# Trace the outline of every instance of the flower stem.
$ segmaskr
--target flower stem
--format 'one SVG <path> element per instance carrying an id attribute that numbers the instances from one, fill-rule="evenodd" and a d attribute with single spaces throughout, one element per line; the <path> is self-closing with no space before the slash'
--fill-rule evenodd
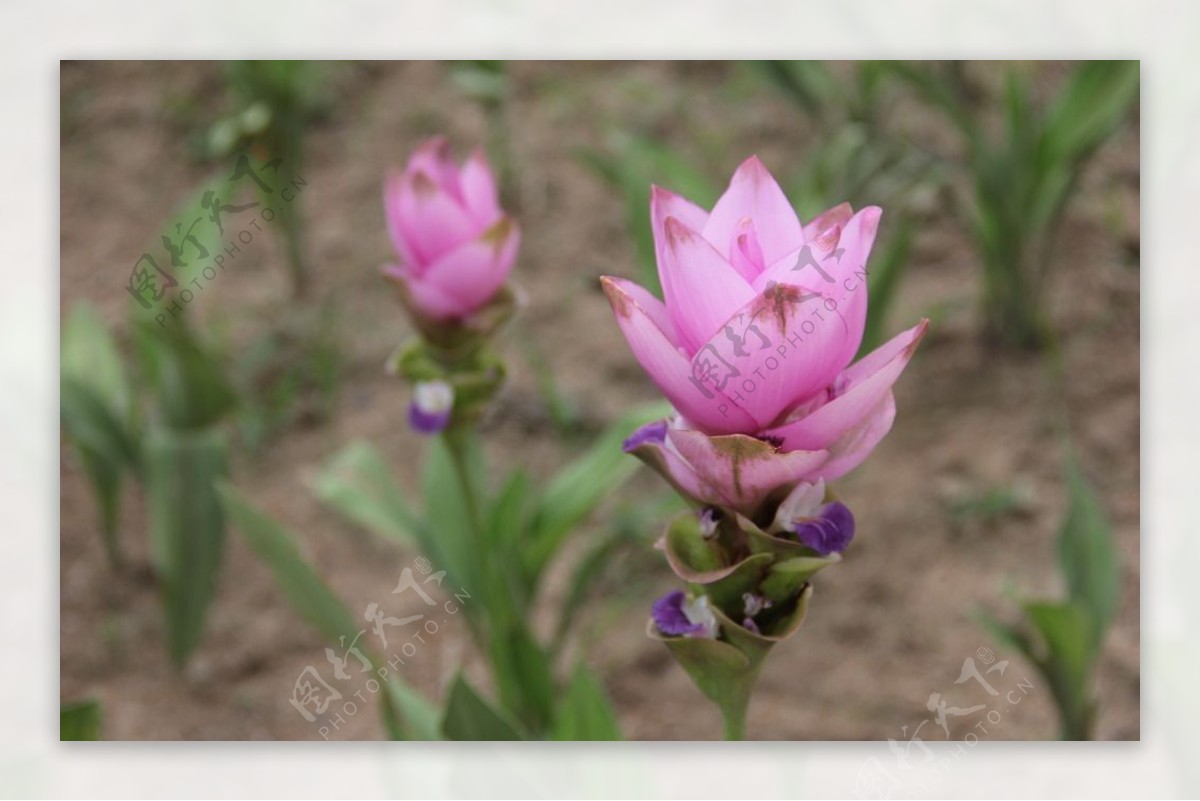
<path id="1" fill-rule="evenodd" d="M 745 740 L 746 730 L 746 722 L 750 697 L 750 691 L 736 693 L 731 697 L 727 698 L 720 706 L 723 719 L 725 741 L 738 741 Z"/>

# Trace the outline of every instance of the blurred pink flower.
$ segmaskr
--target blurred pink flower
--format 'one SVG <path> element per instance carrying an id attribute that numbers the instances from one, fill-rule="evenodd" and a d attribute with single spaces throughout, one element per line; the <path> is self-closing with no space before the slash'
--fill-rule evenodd
<path id="1" fill-rule="evenodd" d="M 458 320 L 469 316 L 490 301 L 503 284 L 514 262 L 519 242 L 519 231 L 515 222 L 500 209 L 494 174 L 481 151 L 474 151 L 461 167 L 452 160 L 446 140 L 438 136 L 419 145 L 403 172 L 391 172 L 386 181 L 384 197 L 388 230 L 401 262 L 385 266 L 384 274 L 402 284 L 413 310 L 433 321 Z"/>
<path id="2" fill-rule="evenodd" d="M 769 494 L 802 481 L 835 480 L 860 464 L 890 429 L 896 410 L 891 389 L 925 333 L 927 321 L 908 329 L 850 366 L 863 338 L 867 306 L 867 261 L 882 213 L 874 205 L 854 212 L 848 204 L 836 206 L 803 225 L 777 183 L 755 156 L 742 163 L 711 213 L 657 186 L 652 190 L 651 211 L 659 275 L 665 303 L 641 287 L 621 278 L 601 279 L 620 327 L 638 361 L 681 416 L 669 425 L 648 426 L 631 437 L 626 447 L 652 464 L 690 498 L 751 513 Z"/>

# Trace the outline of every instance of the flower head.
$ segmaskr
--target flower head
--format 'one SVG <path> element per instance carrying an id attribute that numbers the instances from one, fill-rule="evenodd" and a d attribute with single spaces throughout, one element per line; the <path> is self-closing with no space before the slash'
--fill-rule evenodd
<path id="1" fill-rule="evenodd" d="M 499 207 L 497 187 L 489 165 L 480 150 L 475 152 L 460 166 L 452 160 L 446 141 L 440 137 L 426 141 L 416 150 L 403 171 L 390 174 L 385 185 L 385 209 L 390 236 L 401 261 L 384 267 L 384 274 L 398 283 L 412 312 L 432 321 L 463 320 L 487 304 L 502 286 L 514 262 L 519 241 L 518 227 Z"/>
<path id="2" fill-rule="evenodd" d="M 656 186 L 652 194 L 651 213 L 663 302 L 632 282 L 606 276 L 602 281 L 618 322 L 637 360 L 680 414 L 668 427 L 646 428 L 631 437 L 626 447 L 654 466 L 689 498 L 751 514 L 769 497 L 802 481 L 834 480 L 858 466 L 890 429 L 896 412 L 891 388 L 906 366 L 925 331 L 926 321 L 900 334 L 851 366 L 863 336 L 867 304 L 866 265 L 882 213 L 877 206 L 856 211 L 844 203 L 803 224 L 761 161 L 752 157 L 742 164 L 710 213 Z"/>

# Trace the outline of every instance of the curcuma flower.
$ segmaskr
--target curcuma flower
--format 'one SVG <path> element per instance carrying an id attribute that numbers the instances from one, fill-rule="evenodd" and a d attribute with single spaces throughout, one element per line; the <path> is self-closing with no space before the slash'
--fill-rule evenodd
<path id="1" fill-rule="evenodd" d="M 414 153 L 403 172 L 394 172 L 386 179 L 385 206 L 389 234 L 401 261 L 384 267 L 384 274 L 397 283 L 409 308 L 418 317 L 435 323 L 464 320 L 488 304 L 500 292 L 515 259 L 520 237 L 516 223 L 500 209 L 496 181 L 482 152 L 476 151 L 460 166 L 452 160 L 446 140 L 438 136 L 423 143 Z"/>
<path id="2" fill-rule="evenodd" d="M 602 281 L 618 322 L 637 360 L 679 413 L 674 420 L 645 427 L 630 438 L 625 447 L 661 472 L 680 492 L 698 503 L 722 506 L 753 517 L 767 498 L 777 499 L 800 481 L 835 480 L 857 467 L 889 431 L 896 413 L 892 389 L 926 330 L 927 320 L 898 335 L 851 366 L 863 337 L 867 306 L 867 262 L 882 212 L 874 205 L 855 212 L 845 203 L 802 224 L 774 179 L 755 156 L 742 163 L 711 213 L 657 186 L 652 190 L 651 215 L 664 302 L 630 281 L 606 276 Z"/>

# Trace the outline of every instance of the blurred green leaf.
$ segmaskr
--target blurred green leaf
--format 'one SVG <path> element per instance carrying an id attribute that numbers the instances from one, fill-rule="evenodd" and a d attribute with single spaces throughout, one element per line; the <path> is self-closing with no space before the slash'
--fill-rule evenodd
<path id="1" fill-rule="evenodd" d="M 858 356 L 867 354 L 886 340 L 887 313 L 891 306 L 901 279 L 909 264 L 917 226 L 908 220 L 902 220 L 901 224 L 889 233 L 882 251 L 870 267 L 868 279 L 868 294 L 870 301 L 864 333 Z"/>
<path id="2" fill-rule="evenodd" d="M 92 307 L 80 304 L 73 307 L 63 325 L 61 347 L 61 375 L 68 377 L 93 393 L 118 421 L 128 422 L 132 404 L 132 392 L 120 353 L 112 332 Z"/>
<path id="3" fill-rule="evenodd" d="M 313 485 L 315 493 L 321 501 L 354 522 L 386 538 L 410 545 L 420 540 L 423 523 L 413 513 L 383 456 L 372 444 L 362 440 L 356 440 L 345 447 L 330 459 L 317 475 Z"/>
<path id="4" fill-rule="evenodd" d="M 148 432 L 146 443 L 146 483 L 151 545 L 163 587 L 169 651 L 176 664 L 183 665 L 201 639 L 208 608 L 215 593 L 224 549 L 225 523 L 215 484 L 228 474 L 227 445 L 223 434 L 217 430 L 173 431 L 155 427 Z"/>
<path id="5" fill-rule="evenodd" d="M 551 480 L 537 506 L 526 556 L 531 575 L 538 576 L 560 546 L 567 534 L 601 502 L 632 476 L 639 466 L 638 462 L 623 452 L 622 443 L 639 426 L 667 416 L 670 412 L 669 406 L 662 402 L 640 406 L 630 410 L 598 437 L 594 444 L 578 459 L 558 472 Z"/>
<path id="6" fill-rule="evenodd" d="M 215 424 L 235 407 L 237 398 L 215 353 L 201 343 L 197 335 L 182 320 L 173 325 L 161 327 L 144 323 L 136 326 L 136 341 L 150 382 L 156 393 L 159 411 L 168 426 L 177 429 L 204 428 Z"/>
<path id="7" fill-rule="evenodd" d="M 1042 148 L 1042 165 L 1064 160 L 1080 160 L 1109 138 L 1116 129 L 1128 119 L 1138 96 L 1140 80 L 1140 67 L 1137 61 L 1087 61 L 1075 67 L 1064 89 L 1060 91 L 1045 118 Z"/>
<path id="8" fill-rule="evenodd" d="M 1024 605 L 1025 613 L 1032 625 L 1039 633 L 1046 652 L 1034 660 L 1049 683 L 1059 709 L 1064 740 L 1091 740 L 1096 710 L 1089 678 L 1094 668 L 1094 655 L 1092 633 L 1094 624 L 1088 611 L 1075 603 L 1064 604 L 1037 602 Z"/>
<path id="9" fill-rule="evenodd" d="M 489 646 L 489 654 L 493 670 L 493 677 L 504 706 L 528 731 L 540 733 L 552 722 L 554 701 L 554 677 L 549 655 L 536 640 L 524 620 L 516 617 L 506 618 L 506 611 L 494 607 L 488 610 L 493 626 Z"/>
<path id="10" fill-rule="evenodd" d="M 447 701 L 442 726 L 442 730 L 447 739 L 459 741 L 507 741 L 524 739 L 515 724 L 507 719 L 505 715 L 479 696 L 460 673 L 456 676 Z"/>
<path id="11" fill-rule="evenodd" d="M 435 437 L 429 441 L 423 472 L 423 490 L 425 518 L 429 533 L 423 544 L 423 549 L 432 560 L 472 592 L 489 598 L 487 588 L 483 586 L 486 577 L 477 574 L 475 567 L 478 563 L 476 538 L 480 533 L 475 531 L 476 523 L 472 518 L 472 498 L 483 498 L 482 489 L 484 483 L 482 455 L 477 442 L 472 435 L 466 448 L 466 478 L 473 488 L 471 497 L 464 495 L 459 475 L 450 452 L 442 437 Z M 468 608 L 472 613 L 477 607 Z"/>
<path id="12" fill-rule="evenodd" d="M 621 192 L 625 203 L 627 228 L 633 240 L 643 286 L 661 297 L 649 204 L 652 184 L 684 196 L 700 206 L 710 207 L 717 197 L 717 189 L 708 177 L 675 151 L 647 137 L 638 135 L 617 135 L 607 152 L 584 150 L 577 153 L 577 158 L 605 181 Z"/>
<path id="13" fill-rule="evenodd" d="M 291 535 L 272 519 L 255 508 L 230 484 L 224 483 L 219 486 L 220 499 L 233 525 L 240 530 L 253 551 L 267 564 L 285 595 L 299 614 L 329 641 L 335 643 L 344 637 L 347 642 L 353 641 L 360 629 L 356 620 L 316 574 L 300 553 Z"/>
<path id="14" fill-rule="evenodd" d="M 100 704 L 95 698 L 74 702 L 62 703 L 60 707 L 60 741 L 97 741 L 102 739 L 102 718 Z"/>
<path id="15" fill-rule="evenodd" d="M 839 88 L 825 65 L 818 61 L 796 60 L 791 61 L 777 60 L 764 60 L 751 62 L 767 79 L 807 113 L 816 118 L 822 117 L 832 99 L 837 96 Z"/>
<path id="16" fill-rule="evenodd" d="M 576 669 L 561 702 L 553 734 L 555 740 L 576 741 L 613 741 L 622 739 L 616 716 L 600 684 L 581 663 Z"/>
<path id="17" fill-rule="evenodd" d="M 382 713 L 385 725 L 390 737 L 395 740 L 442 740 L 440 724 L 441 716 L 439 710 L 408 685 L 393 676 L 389 676 L 384 682 L 385 690 L 382 700 Z"/>
<path id="18" fill-rule="evenodd" d="M 1098 649 L 1106 631 L 1115 617 L 1119 593 L 1119 571 L 1110 523 L 1098 498 L 1083 476 L 1078 464 L 1072 460 L 1067 469 L 1067 487 L 1069 495 L 1068 513 L 1059 537 L 1059 557 L 1061 569 L 1067 580 L 1069 599 L 1089 612 L 1091 650 Z"/>
<path id="19" fill-rule="evenodd" d="M 331 643 L 353 642 L 362 630 L 357 621 L 304 559 L 290 534 L 277 523 L 250 504 L 231 484 L 223 483 L 219 488 L 221 501 L 233 525 L 241 531 L 251 548 L 269 567 L 281 589 L 299 614 Z M 385 724 L 393 737 L 401 738 L 436 739 L 436 710 L 419 694 L 392 672 L 387 679 L 387 696 L 384 709 Z M 383 664 L 378 657 L 371 655 L 373 664 Z"/>
<path id="20" fill-rule="evenodd" d="M 60 416 L 69 437 L 78 447 L 106 460 L 115 468 L 139 469 L 141 460 L 140 449 L 135 434 L 93 390 L 75 378 L 63 375 L 60 387 Z"/>

